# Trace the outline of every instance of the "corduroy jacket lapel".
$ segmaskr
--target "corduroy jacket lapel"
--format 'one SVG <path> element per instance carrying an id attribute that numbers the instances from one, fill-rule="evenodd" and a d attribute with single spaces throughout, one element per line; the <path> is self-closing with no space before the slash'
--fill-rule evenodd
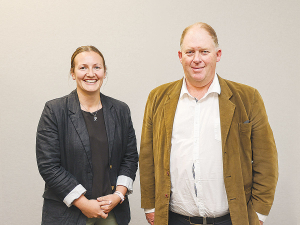
<path id="1" fill-rule="evenodd" d="M 176 84 L 167 94 L 167 95 L 164 107 L 163 119 L 165 123 L 167 136 L 167 143 L 169 143 L 169 150 L 171 145 L 171 140 L 173 125 L 175 114 L 179 98 L 182 85 L 183 81 L 183 78 L 176 83 Z"/>
<path id="2" fill-rule="evenodd" d="M 224 150 L 225 145 L 235 109 L 235 105 L 230 101 L 232 94 L 231 90 L 229 88 L 222 78 L 218 76 L 221 88 L 221 93 L 219 97 L 220 118 L 221 126 L 222 148 Z M 168 141 L 167 143 L 171 143 L 171 138 L 173 126 L 174 119 L 176 110 L 181 89 L 183 80 L 182 78 L 174 87 L 174 88 L 169 91 L 165 102 L 164 111 L 164 118 L 166 129 Z"/>
<path id="3" fill-rule="evenodd" d="M 224 152 L 225 145 L 227 138 L 228 134 L 232 121 L 236 105 L 230 101 L 231 95 L 232 97 L 232 93 L 231 91 L 223 79 L 218 76 L 219 81 L 221 89 L 221 93 L 219 97 L 219 106 L 220 114 L 221 132 L 222 144 L 223 154 Z"/>

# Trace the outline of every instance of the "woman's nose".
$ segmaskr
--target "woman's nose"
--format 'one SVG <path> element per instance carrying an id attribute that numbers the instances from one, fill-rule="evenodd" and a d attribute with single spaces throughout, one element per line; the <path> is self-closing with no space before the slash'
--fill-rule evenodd
<path id="1" fill-rule="evenodd" d="M 90 68 L 87 72 L 87 76 L 91 76 L 90 77 L 94 76 L 93 70 L 91 69 Z"/>

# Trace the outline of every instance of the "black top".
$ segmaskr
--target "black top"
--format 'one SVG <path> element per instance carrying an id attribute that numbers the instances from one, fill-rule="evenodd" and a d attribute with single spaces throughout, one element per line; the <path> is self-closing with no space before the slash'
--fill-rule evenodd
<path id="1" fill-rule="evenodd" d="M 104 121 L 103 110 L 101 109 L 92 114 L 91 112 L 82 111 L 88 132 L 89 136 L 91 152 L 92 157 L 93 179 L 92 194 L 91 198 L 94 199 L 106 195 L 111 194 L 112 191 L 110 183 L 109 174 L 109 156 L 108 143 L 105 125 Z M 94 117 L 95 113 L 97 118 L 95 121 Z"/>

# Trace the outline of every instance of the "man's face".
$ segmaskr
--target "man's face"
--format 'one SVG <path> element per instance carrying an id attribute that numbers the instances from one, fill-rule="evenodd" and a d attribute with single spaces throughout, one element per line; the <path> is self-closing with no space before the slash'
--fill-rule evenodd
<path id="1" fill-rule="evenodd" d="M 221 55 L 221 50 L 216 47 L 214 42 L 212 38 L 207 31 L 202 28 L 198 27 L 194 27 L 189 30 L 185 36 L 181 46 L 181 51 L 177 52 L 184 71 L 187 82 L 195 87 L 203 87 L 211 83 L 214 77 L 215 73 L 216 63 L 220 61 Z"/>

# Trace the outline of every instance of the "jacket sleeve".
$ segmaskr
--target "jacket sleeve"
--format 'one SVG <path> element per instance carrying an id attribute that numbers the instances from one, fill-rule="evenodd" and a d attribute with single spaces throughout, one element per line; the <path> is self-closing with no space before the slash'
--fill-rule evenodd
<path id="1" fill-rule="evenodd" d="M 251 198 L 254 209 L 257 212 L 264 215 L 268 215 L 270 210 L 273 203 L 275 191 L 276 186 L 278 178 L 278 165 L 277 152 L 273 135 L 272 131 L 269 124 L 264 104 L 262 99 L 259 93 L 255 90 L 254 96 L 254 100 L 252 110 L 250 113 L 250 120 L 252 123 L 251 141 L 253 158 L 253 175 L 252 198 Z"/>
<path id="2" fill-rule="evenodd" d="M 155 170 L 154 166 L 153 143 L 153 105 L 153 101 L 150 94 L 147 101 L 145 109 L 143 122 L 141 139 L 140 152 L 140 158 L 139 162 L 140 168 L 140 176 L 141 198 L 141 207 L 149 209 L 151 208 L 155 208 Z"/>
<path id="3" fill-rule="evenodd" d="M 42 177 L 46 183 L 46 189 L 50 189 L 61 201 L 79 184 L 75 177 L 63 168 L 61 164 L 61 142 L 64 141 L 59 138 L 62 135 L 58 129 L 58 121 L 51 108 L 51 103 L 46 103 L 39 122 L 37 130 L 36 141 L 36 155 L 38 168 L 40 173 Z"/>
<path id="4" fill-rule="evenodd" d="M 126 132 L 122 135 L 126 135 L 125 140 L 127 140 L 125 148 L 125 152 L 122 159 L 119 171 L 119 177 L 124 176 L 131 178 L 133 182 L 135 179 L 136 173 L 138 165 L 138 157 L 136 141 L 136 137 L 131 118 L 130 111 L 128 106 L 126 106 L 126 119 L 127 129 L 125 129 Z M 129 189 L 129 193 L 131 192 Z"/>

